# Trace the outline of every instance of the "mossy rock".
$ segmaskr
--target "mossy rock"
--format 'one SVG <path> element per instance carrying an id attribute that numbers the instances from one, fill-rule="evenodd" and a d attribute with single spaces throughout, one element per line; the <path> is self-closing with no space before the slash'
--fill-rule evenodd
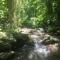
<path id="1" fill-rule="evenodd" d="M 11 44 L 2 42 L 0 44 L 0 52 L 3 51 L 7 51 L 11 50 Z"/>
<path id="2" fill-rule="evenodd" d="M 9 51 L 14 49 L 16 44 L 16 41 L 14 41 L 14 39 L 7 38 L 9 39 L 5 38 L 1 38 L 0 41 L 0 52 L 3 51 Z"/>
<path id="3" fill-rule="evenodd" d="M 0 60 L 8 60 L 12 57 L 14 56 L 15 52 L 13 51 L 9 51 L 11 52 L 1 52 L 0 55 Z"/>

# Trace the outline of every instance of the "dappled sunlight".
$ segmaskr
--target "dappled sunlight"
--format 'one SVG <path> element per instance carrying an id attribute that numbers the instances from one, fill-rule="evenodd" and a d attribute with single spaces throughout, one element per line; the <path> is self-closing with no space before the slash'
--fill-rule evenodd
<path id="1" fill-rule="evenodd" d="M 0 32 L 0 38 L 2 38 L 7 37 L 7 36 L 6 32 Z"/>
<path id="2" fill-rule="evenodd" d="M 21 31 L 21 33 L 25 34 L 29 34 L 30 33 L 32 29 L 24 28 L 22 28 Z"/>
<path id="3" fill-rule="evenodd" d="M 60 60 L 60 0 L 0 0 L 0 60 Z"/>

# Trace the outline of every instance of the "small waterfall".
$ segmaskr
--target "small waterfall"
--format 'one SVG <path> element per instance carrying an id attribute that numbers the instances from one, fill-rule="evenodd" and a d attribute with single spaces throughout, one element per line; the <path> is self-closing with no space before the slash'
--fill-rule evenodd
<path id="1" fill-rule="evenodd" d="M 47 60 L 48 55 L 49 57 L 50 51 L 45 45 L 41 44 L 41 41 L 35 40 L 34 43 L 34 50 L 30 52 L 29 57 L 30 60 Z"/>
<path id="2" fill-rule="evenodd" d="M 48 57 L 50 53 L 50 50 L 48 49 L 48 47 L 42 44 L 42 42 L 43 40 L 41 38 L 42 37 L 42 34 L 40 33 L 41 35 L 39 36 L 35 34 L 31 35 L 31 38 L 34 41 L 34 48 L 33 51 L 30 52 L 29 56 L 28 56 L 30 60 L 48 60 Z M 39 30 L 37 32 L 39 34 Z M 41 32 L 41 31 L 40 31 Z M 41 37 L 40 36 L 41 36 Z"/>

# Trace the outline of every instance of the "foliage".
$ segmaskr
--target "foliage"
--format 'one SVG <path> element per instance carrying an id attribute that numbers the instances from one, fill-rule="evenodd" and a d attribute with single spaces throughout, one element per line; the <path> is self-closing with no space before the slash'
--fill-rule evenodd
<path id="1" fill-rule="evenodd" d="M 57 33 L 60 29 L 60 5 L 59 7 L 60 1 L 59 0 L 55 1 L 57 0 L 48 0 L 46 1 L 47 11 L 46 17 L 47 15 L 47 17 L 45 21 L 45 24 L 47 24 L 48 29 L 51 28 L 51 31 L 55 33 Z"/>
<path id="2" fill-rule="evenodd" d="M 5 0 L 0 0 L 0 28 L 4 28 L 6 26 L 7 20 L 7 13 L 8 9 L 7 8 L 7 4 Z"/>
<path id="3" fill-rule="evenodd" d="M 1 28 L 6 31 L 10 31 L 10 32 L 15 30 L 16 29 L 21 26 L 34 27 L 32 28 L 41 27 L 53 27 L 51 26 L 55 27 L 59 27 L 60 25 L 59 21 L 60 23 L 60 5 L 59 7 L 60 1 L 59 0 L 55 1 L 57 0 L 45 0 L 47 1 L 43 0 L 12 0 L 14 1 L 10 0 L 0 0 L 0 28 Z"/>
<path id="4" fill-rule="evenodd" d="M 16 14 L 17 12 L 17 17 L 20 21 L 20 22 L 23 26 L 34 27 L 39 27 L 37 26 L 42 24 L 40 23 L 44 20 L 46 11 L 46 7 L 45 3 L 41 0 L 34 0 L 36 1 L 32 0 L 34 1 L 31 0 L 27 1 L 29 0 L 22 1 L 24 0 L 19 0 L 21 1 L 17 3 L 21 5 L 16 5 L 18 6 L 17 9 Z"/>

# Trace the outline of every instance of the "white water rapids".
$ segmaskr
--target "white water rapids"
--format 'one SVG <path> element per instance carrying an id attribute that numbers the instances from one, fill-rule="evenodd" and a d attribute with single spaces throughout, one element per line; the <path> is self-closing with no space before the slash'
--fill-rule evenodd
<path id="1" fill-rule="evenodd" d="M 47 48 L 48 47 L 40 43 L 43 41 L 38 38 L 40 37 L 33 35 L 36 37 L 32 39 L 34 40 L 34 49 L 30 52 L 29 56 L 28 56 L 30 60 L 46 60 L 50 53 L 50 50 Z M 38 39 L 39 39 L 39 40 L 38 41 Z"/>

